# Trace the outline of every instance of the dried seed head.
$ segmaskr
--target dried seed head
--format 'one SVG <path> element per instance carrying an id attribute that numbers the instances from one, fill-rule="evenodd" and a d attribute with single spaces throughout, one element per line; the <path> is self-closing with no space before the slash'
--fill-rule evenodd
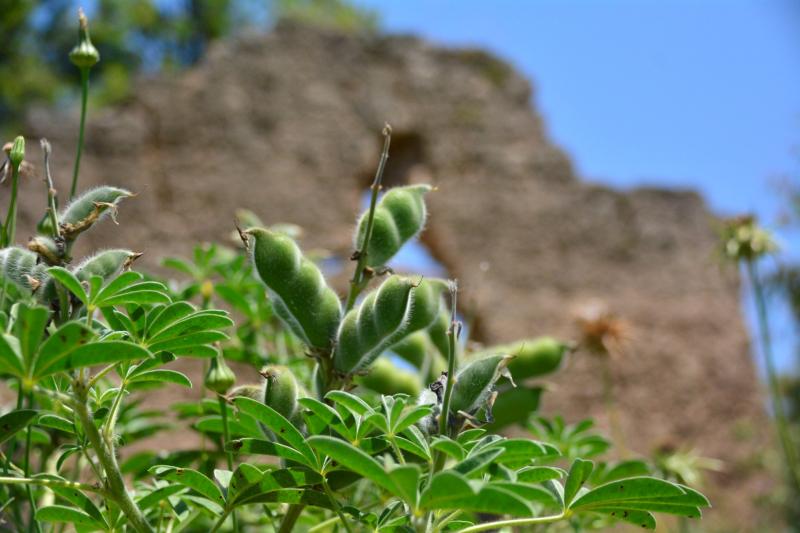
<path id="1" fill-rule="evenodd" d="M 729 219 L 723 222 L 723 226 L 721 231 L 720 252 L 725 259 L 732 261 L 751 261 L 777 251 L 778 246 L 773 237 L 769 232 L 759 226 L 754 216 L 748 215 Z"/>
<path id="2" fill-rule="evenodd" d="M 617 357 L 621 355 L 625 345 L 630 338 L 629 332 L 630 328 L 628 322 L 616 316 L 609 310 L 604 302 L 596 300 L 585 303 L 575 310 L 575 319 L 580 332 L 580 344 L 589 350 L 593 355 Z"/>

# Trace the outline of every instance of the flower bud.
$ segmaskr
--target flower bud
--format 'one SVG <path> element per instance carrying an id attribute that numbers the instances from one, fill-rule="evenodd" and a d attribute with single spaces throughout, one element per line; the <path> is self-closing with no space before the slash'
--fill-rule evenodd
<path id="1" fill-rule="evenodd" d="M 89 35 L 88 20 L 82 10 L 79 10 L 79 40 L 77 45 L 70 51 L 69 56 L 70 61 L 76 66 L 81 69 L 88 69 L 95 65 L 100 59 L 99 53 L 92 43 Z"/>
<path id="2" fill-rule="evenodd" d="M 8 155 L 10 161 L 13 166 L 18 168 L 24 160 L 25 152 L 25 142 L 24 137 L 18 135 L 15 139 Z"/>
<path id="3" fill-rule="evenodd" d="M 205 377 L 205 387 L 214 392 L 223 395 L 235 384 L 235 375 L 225 362 L 223 357 L 219 354 L 212 360 L 208 371 Z"/>

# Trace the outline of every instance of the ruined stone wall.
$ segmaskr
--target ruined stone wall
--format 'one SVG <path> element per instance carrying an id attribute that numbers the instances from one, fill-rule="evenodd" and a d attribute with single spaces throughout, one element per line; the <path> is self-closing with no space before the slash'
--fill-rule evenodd
<path id="1" fill-rule="evenodd" d="M 506 64 L 481 51 L 443 49 L 410 37 L 354 37 L 283 25 L 271 34 L 215 48 L 199 66 L 174 78 L 142 80 L 129 103 L 91 114 L 82 185 L 106 183 L 129 187 L 140 195 L 122 206 L 119 227 L 108 226 L 86 238 L 92 246 L 125 246 L 144 253 L 151 266 L 163 255 L 187 254 L 196 241 L 228 239 L 236 207 L 251 208 L 269 223 L 292 222 L 305 227 L 304 247 L 326 246 L 345 258 L 350 252 L 350 237 L 361 196 L 375 170 L 383 121 L 391 121 L 395 134 L 387 181 L 431 180 L 440 189 L 430 197 L 431 218 L 424 243 L 461 283 L 462 299 L 477 318 L 475 331 L 480 341 L 494 342 L 547 333 L 574 336 L 571 308 L 589 298 L 602 298 L 629 320 L 633 337 L 624 357 L 613 367 L 617 396 L 624 405 L 622 424 L 628 448 L 644 455 L 668 439 L 725 461 L 725 472 L 713 476 L 709 491 L 715 505 L 704 527 L 727 523 L 722 530 L 756 530 L 758 521 L 751 500 L 770 488 L 752 461 L 771 429 L 766 424 L 741 314 L 735 273 L 723 272 L 714 259 L 712 217 L 697 193 L 647 189 L 621 192 L 579 181 L 566 155 L 548 139 L 541 117 L 531 106 L 531 84 Z M 570 421 L 594 415 L 604 424 L 598 362 L 578 353 L 551 383 L 542 408 L 548 412 L 563 412 Z M 29 135 L 45 135 L 53 141 L 56 178 L 66 190 L 74 143 L 74 117 L 54 119 L 50 112 L 33 115 Z M 41 211 L 40 181 L 24 183 L 21 236 L 26 236 Z"/>

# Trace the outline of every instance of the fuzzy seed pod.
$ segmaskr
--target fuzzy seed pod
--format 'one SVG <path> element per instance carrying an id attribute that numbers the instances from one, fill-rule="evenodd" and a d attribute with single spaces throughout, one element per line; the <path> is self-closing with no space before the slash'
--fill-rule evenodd
<path id="1" fill-rule="evenodd" d="M 58 218 L 62 229 L 62 234 L 67 242 L 73 241 L 79 234 L 87 230 L 104 217 L 109 214 L 114 217 L 118 203 L 123 199 L 134 195 L 125 189 L 107 186 L 102 186 L 90 189 L 74 199 L 70 203 L 60 214 Z M 53 231 L 49 217 L 41 223 L 41 232 L 46 233 Z"/>
<path id="2" fill-rule="evenodd" d="M 39 235 L 28 240 L 27 248 L 38 255 L 44 262 L 51 266 L 61 265 L 68 259 L 64 257 L 65 251 L 63 243 L 60 245 L 50 237 Z"/>
<path id="3" fill-rule="evenodd" d="M 82 10 L 79 13 L 79 40 L 77 45 L 70 51 L 69 56 L 70 61 L 76 66 L 81 69 L 90 68 L 96 64 L 100 59 L 99 53 L 92 43 L 89 34 L 88 21 Z"/>
<path id="4" fill-rule="evenodd" d="M 421 232 L 425 224 L 427 213 L 423 196 L 433 189 L 428 185 L 413 185 L 394 188 L 385 193 L 375 209 L 371 237 L 368 245 L 366 265 L 375 267 L 384 265 L 397 253 L 404 243 L 416 236 Z M 364 213 L 359 220 L 354 244 L 357 250 L 361 250 L 368 219 L 368 213 Z"/>
<path id="5" fill-rule="evenodd" d="M 204 382 L 206 388 L 223 396 L 235 383 L 235 375 L 231 369 L 226 364 L 224 359 L 221 355 L 217 355 L 211 362 Z"/>
<path id="6" fill-rule="evenodd" d="M 494 384 L 505 371 L 507 366 L 513 357 L 508 355 L 494 355 L 473 361 L 462 369 L 456 376 L 452 392 L 450 407 L 450 413 L 456 413 L 460 411 L 465 413 L 472 414 L 482 407 L 491 394 Z"/>
<path id="7" fill-rule="evenodd" d="M 520 381 L 525 379 L 550 373 L 558 369 L 562 362 L 565 354 L 570 350 L 570 346 L 552 337 L 547 336 L 531 339 L 521 340 L 511 344 L 494 347 L 481 351 L 478 357 L 490 354 L 509 354 L 515 357 L 508 365 L 508 369 L 514 379 Z"/>
<path id="8" fill-rule="evenodd" d="M 24 159 L 25 153 L 25 141 L 23 136 L 17 136 L 14 141 L 8 155 L 9 160 L 14 167 L 19 167 L 22 163 Z"/>
<path id="9" fill-rule="evenodd" d="M 378 289 L 371 292 L 366 296 L 360 306 L 348 312 L 340 325 L 334 357 L 334 363 L 337 370 L 344 373 L 353 373 L 370 365 L 379 355 L 411 333 L 428 327 L 438 314 L 446 284 L 441 280 L 423 280 L 419 282 L 406 277 L 390 276 Z"/>
<path id="10" fill-rule="evenodd" d="M 390 395 L 401 393 L 414 397 L 418 396 L 422 388 L 420 380 L 417 375 L 405 370 L 401 369 L 386 357 L 379 357 L 365 375 L 356 377 L 354 381 L 358 384 L 381 394 Z"/>
<path id="11" fill-rule="evenodd" d="M 123 270 L 127 269 L 134 260 L 141 256 L 141 254 L 122 249 L 113 249 L 99 252 L 98 254 L 88 258 L 75 268 L 75 273 L 79 280 L 83 281 L 87 281 L 93 276 L 99 276 L 105 280 L 119 273 Z"/>
<path id="12" fill-rule="evenodd" d="M 227 398 L 230 400 L 237 397 L 246 397 L 260 402 L 263 398 L 263 387 L 258 385 L 241 385 L 236 387 L 235 387 L 227 394 Z"/>
<path id="13" fill-rule="evenodd" d="M 327 284 L 322 274 L 315 264 L 304 258 L 297 244 L 288 236 L 260 228 L 252 228 L 245 232 L 253 238 L 250 248 L 252 260 L 259 277 L 268 289 L 275 313 L 287 326 L 291 331 L 310 347 L 324 351 L 330 349 L 341 318 L 341 304 L 336 294 Z"/>
<path id="14" fill-rule="evenodd" d="M 295 376 L 286 366 L 272 365 L 264 368 L 260 373 L 264 378 L 262 395 L 261 400 L 264 404 L 269 406 L 289 420 L 291 420 L 297 409 L 298 385 Z"/>
<path id="15" fill-rule="evenodd" d="M 37 255 L 29 250 L 17 247 L 8 247 L 0 250 L 0 272 L 4 278 L 12 282 L 20 288 L 33 291 L 39 289 L 42 285 L 47 283 L 51 279 L 46 271 L 47 265 L 43 263 L 37 264 Z"/>
<path id="16" fill-rule="evenodd" d="M 447 363 L 437 349 L 433 346 L 429 336 L 428 331 L 418 331 L 404 338 L 403 340 L 391 347 L 391 351 L 421 370 L 428 366 L 428 371 L 424 381 L 429 382 L 435 380 L 441 373 L 447 369 Z"/>

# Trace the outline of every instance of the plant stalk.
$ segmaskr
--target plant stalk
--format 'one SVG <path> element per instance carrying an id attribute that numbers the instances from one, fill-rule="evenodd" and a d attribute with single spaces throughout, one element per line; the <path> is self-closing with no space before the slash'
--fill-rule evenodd
<path id="1" fill-rule="evenodd" d="M 222 395 L 218 395 L 218 400 L 220 408 L 222 420 L 223 438 L 223 444 L 222 449 L 225 450 L 226 444 L 230 440 L 229 435 L 228 412 L 226 399 Z M 239 529 L 237 515 L 234 509 L 231 513 L 234 533 L 238 533 Z M 233 471 L 233 453 L 229 450 L 226 454 L 226 458 L 228 470 Z"/>
<path id="2" fill-rule="evenodd" d="M 766 300 L 760 280 L 757 273 L 755 261 L 749 259 L 746 263 L 749 281 L 752 288 L 755 302 L 759 327 L 761 346 L 776 427 L 783 450 L 787 468 L 791 473 L 796 490 L 800 490 L 800 464 L 798 460 L 797 451 L 792 442 L 788 421 L 785 411 L 773 355 Z"/>
<path id="3" fill-rule="evenodd" d="M 88 390 L 84 381 L 75 381 L 74 386 L 77 398 L 75 405 L 75 410 L 82 424 L 85 434 L 91 445 L 106 476 L 105 484 L 109 498 L 115 501 L 134 529 L 140 533 L 154 533 L 154 531 L 128 492 L 114 453 L 113 444 L 113 439 L 109 439 L 107 444 L 94 424 L 89 409 L 87 399 Z"/>
<path id="4" fill-rule="evenodd" d="M 526 526 L 556 522 L 565 518 L 567 512 L 563 512 L 557 515 L 554 515 L 530 518 L 526 518 L 503 520 L 479 524 L 473 525 L 459 531 L 462 533 L 473 533 L 482 531 L 497 530 L 506 527 Z"/>
<path id="5" fill-rule="evenodd" d="M 296 522 L 306 505 L 300 504 L 291 504 L 289 507 L 281 523 L 278 533 L 290 533 L 293 529 Z"/>
<path id="6" fill-rule="evenodd" d="M 31 485 L 29 484 L 25 486 L 30 509 L 29 508 L 30 516 L 28 530 L 30 532 L 36 531 L 41 533 L 41 529 L 35 518 L 37 508 Z M 27 478 L 30 473 L 30 456 L 31 448 L 32 424 L 29 424 L 26 431 L 25 449 L 23 467 L 23 475 Z M 29 408 L 33 409 L 33 395 L 31 392 L 28 396 L 28 402 Z"/>
<path id="7" fill-rule="evenodd" d="M 70 200 L 75 196 L 76 192 L 81 158 L 84 141 L 85 122 L 86 118 L 89 83 L 89 68 L 80 68 L 81 78 L 81 112 L 79 130 L 79 135 L 72 181 L 70 192 Z"/>
<path id="8" fill-rule="evenodd" d="M 442 405 L 439 421 L 439 435 L 445 435 L 448 430 L 450 406 L 453 387 L 455 383 L 456 361 L 456 340 L 460 326 L 457 320 L 457 290 L 458 292 L 457 280 L 452 280 L 450 284 L 451 310 L 451 322 L 448 332 L 448 361 L 447 380 Z M 432 474 L 441 470 L 444 466 L 446 459 L 445 453 L 440 451 L 436 453 Z"/>
<path id="9" fill-rule="evenodd" d="M 58 220 L 56 190 L 54 186 L 50 169 L 50 165 L 49 161 L 51 153 L 51 144 L 45 139 L 41 139 L 40 143 L 44 154 L 45 182 L 48 201 L 48 215 L 52 227 L 51 232 L 53 238 L 57 240 L 61 237 L 61 232 Z"/>
<path id="10" fill-rule="evenodd" d="M 389 149 L 391 141 L 391 128 L 387 123 L 382 131 L 384 138 L 384 143 L 377 170 L 372 184 L 370 188 L 371 192 L 370 205 L 367 217 L 367 223 L 363 239 L 354 255 L 357 261 L 356 268 L 353 277 L 350 282 L 350 286 L 345 307 L 345 313 L 352 309 L 355 304 L 357 298 L 366 285 L 365 281 L 365 270 L 368 251 L 368 247 L 372 234 L 375 209 L 385 167 L 389 154 Z"/>
<path id="11" fill-rule="evenodd" d="M 62 480 L 43 478 L 15 477 L 0 477 L 0 484 L 15 485 L 38 485 L 46 487 L 57 487 L 73 489 L 105 495 L 104 489 L 97 486 L 84 483 Z"/>
<path id="12" fill-rule="evenodd" d="M 12 170 L 11 193 L 8 210 L 2 234 L 2 239 L 0 239 L 0 248 L 4 248 L 13 245 L 15 238 L 15 230 L 17 214 L 17 205 L 19 174 L 19 164 L 10 163 Z"/>

